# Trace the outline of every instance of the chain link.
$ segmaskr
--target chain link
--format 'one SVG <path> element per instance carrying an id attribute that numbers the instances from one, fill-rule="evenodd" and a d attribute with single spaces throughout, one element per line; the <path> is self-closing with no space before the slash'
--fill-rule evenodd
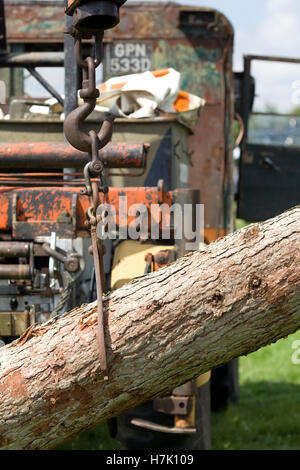
<path id="1" fill-rule="evenodd" d="M 97 238 L 96 230 L 97 222 L 97 209 L 99 205 L 99 192 L 105 194 L 109 191 L 105 179 L 105 174 L 103 161 L 99 158 L 99 150 L 105 146 L 111 138 L 113 129 L 113 116 L 107 115 L 98 133 L 91 129 L 87 134 L 82 127 L 85 120 L 93 111 L 96 105 L 96 101 L 99 96 L 99 91 L 96 87 L 96 68 L 102 62 L 103 48 L 102 42 L 103 38 L 103 32 L 94 35 L 94 57 L 90 56 L 84 59 L 82 56 L 81 37 L 76 37 L 74 47 L 76 60 L 83 73 L 82 88 L 79 93 L 80 98 L 84 101 L 84 104 L 70 113 L 65 120 L 64 129 L 66 137 L 70 144 L 78 150 L 87 151 L 92 159 L 84 168 L 85 188 L 81 190 L 81 194 L 89 196 L 90 205 L 86 213 L 90 229 L 95 270 L 98 317 L 98 335 L 100 359 L 100 365 L 104 375 L 104 379 L 108 380 L 104 329 L 103 306 L 102 296 L 105 291 L 105 279 L 103 265 L 103 254 L 104 252 L 101 240 Z M 97 177 L 98 181 L 94 181 Z"/>

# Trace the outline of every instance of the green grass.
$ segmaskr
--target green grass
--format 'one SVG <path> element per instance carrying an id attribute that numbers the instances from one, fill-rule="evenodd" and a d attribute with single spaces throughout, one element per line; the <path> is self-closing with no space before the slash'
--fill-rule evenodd
<path id="1" fill-rule="evenodd" d="M 235 223 L 236 230 L 238 230 L 250 224 L 245 221 L 241 219 L 237 219 L 236 218 Z"/>
<path id="2" fill-rule="evenodd" d="M 300 450 L 300 365 L 293 365 L 291 358 L 295 351 L 292 347 L 293 342 L 300 339 L 300 331 L 287 339 L 279 341 L 275 344 L 264 348 L 246 357 L 240 358 L 240 399 L 238 405 L 230 405 L 225 411 L 212 415 L 212 430 L 213 448 L 220 450 L 228 449 L 233 450 Z"/>

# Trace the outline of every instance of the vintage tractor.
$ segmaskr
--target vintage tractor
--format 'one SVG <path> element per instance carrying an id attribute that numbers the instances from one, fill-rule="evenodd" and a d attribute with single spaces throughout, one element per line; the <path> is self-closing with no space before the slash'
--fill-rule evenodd
<path id="1" fill-rule="evenodd" d="M 0 58 L 1 78 L 6 80 L 9 100 L 2 108 L 11 117 L 0 121 L 0 179 L 0 335 L 4 344 L 23 334 L 32 323 L 45 321 L 53 315 L 61 315 L 74 306 L 97 299 L 98 305 L 100 364 L 109 381 L 109 366 L 106 362 L 104 329 L 101 309 L 103 292 L 120 287 L 134 278 L 165 266 L 185 253 L 185 240 L 176 238 L 172 217 L 165 221 L 169 226 L 171 238 L 165 241 L 159 229 L 156 239 L 150 236 L 151 220 L 137 239 L 129 235 L 133 220 L 123 215 L 119 202 L 126 195 L 128 205 L 143 204 L 148 208 L 165 205 L 204 205 L 204 243 L 208 244 L 234 230 L 233 138 L 232 133 L 234 114 L 234 79 L 232 70 L 233 28 L 219 11 L 206 8 L 183 6 L 177 3 L 157 4 L 144 2 L 124 4 L 125 0 L 69 0 L 65 8 L 66 26 L 61 1 L 41 2 L 5 2 L 5 16 L 1 15 L 2 40 Z M 230 398 L 236 401 L 238 394 L 237 361 L 222 367 L 174 390 L 170 396 L 158 398 L 124 414 L 109 423 L 112 434 L 118 437 L 122 449 L 171 448 L 206 449 L 210 447 L 210 410 L 225 406 Z M 195 127 L 191 128 L 173 116 L 163 115 L 142 119 L 116 118 L 107 115 L 99 126 L 99 116 L 93 112 L 97 96 L 95 69 L 103 60 L 103 78 L 171 67 L 181 72 L 183 89 L 205 98 L 206 104 Z M 102 202 L 114 206 L 117 224 L 115 239 L 100 240 L 97 236 L 97 208 Z M 55 105 L 24 97 L 22 67 L 28 70 L 56 99 Z M 65 97 L 61 96 L 35 68 L 42 67 L 58 67 L 65 65 Z M 77 89 L 84 104 L 77 108 Z M 32 106 L 38 106 L 39 113 L 32 114 Z M 64 123 L 60 117 L 63 105 L 65 118 Z"/>

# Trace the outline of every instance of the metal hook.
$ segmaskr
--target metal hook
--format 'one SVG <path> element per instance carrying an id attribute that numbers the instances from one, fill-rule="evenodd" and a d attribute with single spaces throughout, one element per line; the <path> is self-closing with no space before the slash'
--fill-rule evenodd
<path id="1" fill-rule="evenodd" d="M 85 152 L 91 152 L 91 145 L 92 147 L 91 137 L 84 131 L 82 127 L 85 120 L 91 113 L 94 109 L 96 103 L 96 99 L 90 99 L 84 102 L 84 104 L 70 113 L 65 120 L 64 125 L 64 130 L 65 136 L 69 143 L 78 150 Z M 112 136 L 114 116 L 107 114 L 105 119 L 97 135 L 99 140 L 99 149 L 101 149 L 109 142 Z"/>
<path id="2" fill-rule="evenodd" d="M 92 141 L 91 136 L 86 133 L 82 127 L 86 119 L 93 111 L 96 105 L 96 100 L 99 95 L 99 91 L 96 87 L 95 78 L 95 69 L 102 59 L 102 46 L 103 32 L 95 34 L 95 58 L 89 57 L 83 60 L 81 54 L 81 39 L 76 39 L 75 44 L 75 55 L 77 62 L 83 69 L 84 81 L 83 79 L 82 88 L 79 93 L 84 102 L 81 106 L 72 111 L 66 118 L 64 124 L 64 129 L 65 137 L 72 146 L 81 151 L 91 153 L 92 149 Z M 97 135 L 98 141 L 98 149 L 103 148 L 111 139 L 113 131 L 113 123 L 114 117 L 108 113 Z"/>

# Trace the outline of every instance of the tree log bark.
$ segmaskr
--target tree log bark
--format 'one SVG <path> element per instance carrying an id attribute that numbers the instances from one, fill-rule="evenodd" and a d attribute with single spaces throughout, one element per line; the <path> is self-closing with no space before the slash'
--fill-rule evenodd
<path id="1" fill-rule="evenodd" d="M 97 311 L 95 302 L 75 309 L 60 318 L 30 329 L 20 338 L 11 344 L 0 349 L 0 449 L 50 449 L 78 433 L 147 400 L 168 394 L 174 388 L 236 357 L 250 353 L 300 329 L 300 206 L 266 222 L 247 227 L 179 260 L 171 266 L 134 281 L 106 297 L 104 303 L 106 340 L 110 380 L 104 381 L 100 370 L 97 337 Z"/>

